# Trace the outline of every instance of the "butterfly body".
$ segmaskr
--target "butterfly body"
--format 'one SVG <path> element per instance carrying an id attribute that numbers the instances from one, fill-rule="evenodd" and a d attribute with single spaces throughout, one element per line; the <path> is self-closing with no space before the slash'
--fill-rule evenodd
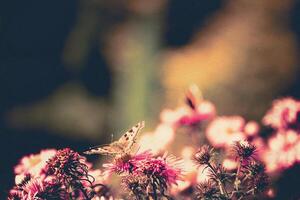
<path id="1" fill-rule="evenodd" d="M 129 130 L 122 135 L 119 140 L 116 141 L 111 143 L 111 144 L 93 147 L 83 153 L 87 154 L 99 154 L 104 155 L 117 156 L 129 154 L 132 148 L 132 147 L 136 141 L 136 138 L 139 132 L 144 126 L 144 121 L 143 121 L 141 122 L 140 122 L 134 126 Z"/>

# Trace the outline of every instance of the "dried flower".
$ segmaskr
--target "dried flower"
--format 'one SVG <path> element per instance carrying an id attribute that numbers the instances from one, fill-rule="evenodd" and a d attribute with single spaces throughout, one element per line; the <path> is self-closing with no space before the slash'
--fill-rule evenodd
<path id="1" fill-rule="evenodd" d="M 233 146 L 233 153 L 236 159 L 240 159 L 238 160 L 242 161 L 248 160 L 254 157 L 256 151 L 256 147 L 248 142 L 249 141 L 237 141 L 239 142 L 235 142 L 235 144 Z"/>
<path id="2" fill-rule="evenodd" d="M 194 157 L 194 161 L 199 165 L 206 165 L 211 163 L 214 158 L 215 154 L 215 153 L 214 149 L 208 146 L 209 145 L 205 145 L 203 146 L 195 153 Z"/>
<path id="3" fill-rule="evenodd" d="M 68 148 L 64 148 L 66 149 L 60 150 L 58 151 L 55 156 L 48 160 L 47 163 L 47 175 L 52 175 L 56 177 L 61 181 L 64 183 L 68 184 L 74 181 L 80 180 L 83 178 L 87 178 L 88 180 L 88 167 L 84 162 L 84 158 L 82 157 L 76 152 Z"/>
<path id="4" fill-rule="evenodd" d="M 251 162 L 247 165 L 245 167 L 245 173 L 249 175 L 250 176 L 254 176 L 259 175 L 265 173 L 265 165 L 260 162 L 256 161 L 253 161 Z"/>

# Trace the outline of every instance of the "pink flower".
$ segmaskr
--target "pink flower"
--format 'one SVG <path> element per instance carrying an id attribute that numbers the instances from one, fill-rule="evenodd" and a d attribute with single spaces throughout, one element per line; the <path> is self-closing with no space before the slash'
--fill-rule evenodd
<path id="1" fill-rule="evenodd" d="M 210 143 L 215 147 L 227 147 L 231 145 L 236 141 L 245 140 L 249 137 L 251 137 L 257 134 L 259 130 L 258 124 L 252 121 L 247 123 L 246 123 L 244 119 L 242 117 L 238 116 L 225 116 L 221 117 L 218 117 L 209 124 L 206 131 L 206 136 Z"/>
<path id="2" fill-rule="evenodd" d="M 171 124 L 174 126 L 191 126 L 196 125 L 203 121 L 211 119 L 215 116 L 216 111 L 214 106 L 211 102 L 207 101 L 202 101 L 193 109 L 191 108 L 186 106 L 184 107 L 180 107 L 174 110 L 167 109 L 162 111 L 161 115 L 161 119 L 163 123 L 166 123 Z"/>
<path id="3" fill-rule="evenodd" d="M 66 149 L 58 150 L 56 154 L 56 155 L 47 161 L 47 166 L 46 175 L 49 176 L 53 176 L 61 183 L 65 185 L 66 185 L 66 187 L 74 185 L 78 185 L 83 188 L 84 184 L 82 183 L 86 181 L 92 184 L 93 180 L 88 173 L 89 173 L 89 167 L 86 163 L 86 159 L 78 154 L 78 153 L 68 148 L 64 148 Z"/>
<path id="4" fill-rule="evenodd" d="M 54 156 L 56 154 L 56 150 L 54 149 L 48 149 L 44 150 L 40 150 L 42 151 L 38 154 L 32 154 L 28 156 L 25 156 L 21 159 L 19 163 L 14 169 L 15 174 L 19 175 L 22 174 L 29 173 L 33 176 L 37 176 L 42 174 L 43 172 L 44 174 L 44 168 L 46 164 L 47 160 Z"/>
<path id="5" fill-rule="evenodd" d="M 181 179 L 182 173 L 181 166 L 180 168 L 181 162 L 181 160 L 179 160 L 175 157 L 170 155 L 171 156 L 167 156 L 167 154 L 165 154 L 161 157 L 155 158 L 149 158 L 143 161 L 137 170 L 140 173 L 142 173 L 149 177 L 152 177 L 152 179 L 156 179 L 162 181 L 164 181 L 167 185 L 176 184 L 177 181 Z"/>
<path id="6" fill-rule="evenodd" d="M 19 199 L 24 200 L 48 199 L 53 199 L 62 200 L 67 198 L 66 194 L 61 188 L 61 184 L 58 182 L 54 181 L 51 179 L 43 179 L 36 177 L 38 178 L 26 178 L 20 183 L 10 191 L 10 194 L 8 198 L 10 200 L 15 200 Z"/>
<path id="7" fill-rule="evenodd" d="M 103 165 L 106 169 L 106 174 L 110 175 L 113 173 L 119 173 L 117 174 L 126 173 L 132 173 L 136 171 L 140 166 L 143 161 L 150 159 L 153 157 L 152 153 L 149 151 L 144 151 L 144 152 L 136 154 L 137 155 L 126 155 L 122 157 L 118 157 L 114 159 L 112 163 L 103 164 Z"/>
<path id="8" fill-rule="evenodd" d="M 275 129 L 290 128 L 296 125 L 297 127 L 298 114 L 300 110 L 300 102 L 292 98 L 289 97 L 281 99 L 277 100 L 276 99 L 273 103 L 272 107 L 263 118 L 263 123 L 266 125 L 270 126 Z"/>
<path id="9" fill-rule="evenodd" d="M 168 124 L 164 124 L 162 123 L 156 127 L 155 131 L 151 133 L 144 133 L 139 142 L 139 152 L 143 152 L 148 150 L 151 149 L 152 154 L 156 154 L 165 149 L 167 145 L 168 145 L 173 141 L 175 136 L 175 132 L 174 127 L 173 127 Z"/>
<path id="10" fill-rule="evenodd" d="M 277 133 L 268 140 L 267 147 L 263 154 L 263 159 L 266 165 L 266 167 L 267 171 L 271 172 L 278 171 L 288 168 L 300 161 L 300 136 L 293 130 L 288 130 L 286 131 Z"/>
<path id="11" fill-rule="evenodd" d="M 23 158 L 20 163 L 15 169 L 16 173 L 15 182 L 16 184 L 10 192 L 8 200 L 14 200 L 53 199 L 61 200 L 68 199 L 71 195 L 73 199 L 90 199 L 96 197 L 106 196 L 109 195 L 109 188 L 103 184 L 105 177 L 100 170 L 91 170 L 92 165 L 86 161 L 86 158 L 82 157 L 76 152 L 68 148 L 61 150 L 41 151 L 41 153 L 37 155 L 33 155 Z M 46 155 L 48 156 L 41 156 Z"/>

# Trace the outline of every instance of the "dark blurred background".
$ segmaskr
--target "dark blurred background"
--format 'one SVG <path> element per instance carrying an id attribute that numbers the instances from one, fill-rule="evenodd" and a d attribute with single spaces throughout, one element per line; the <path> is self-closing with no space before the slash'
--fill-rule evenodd
<path id="1" fill-rule="evenodd" d="M 212 0 L 208 1 L 202 0 L 111 0 L 58 0 L 46 1 L 30 0 L 26 1 L 2 0 L 0 6 L 0 130 L 1 137 L 0 186 L 1 195 L 0 199 L 4 199 L 8 190 L 14 183 L 13 168 L 22 156 L 39 151 L 44 148 L 56 148 L 71 147 L 77 151 L 81 151 L 92 145 L 104 143 L 110 140 L 110 133 L 116 134 L 140 120 L 146 120 L 150 127 L 157 122 L 160 109 L 177 105 L 185 89 L 192 83 L 198 84 L 205 97 L 215 103 L 220 114 L 241 114 L 250 119 L 259 119 L 266 110 L 273 99 L 282 96 L 290 96 L 299 97 L 299 57 L 298 53 L 300 38 L 300 3 L 295 0 L 282 1 L 278 0 Z M 278 199 L 289 199 L 294 187 L 284 188 L 285 183 L 292 180 L 294 174 L 290 172 L 285 178 L 279 181 L 283 188 L 278 194 Z M 295 184 L 300 182 L 294 178 Z"/>

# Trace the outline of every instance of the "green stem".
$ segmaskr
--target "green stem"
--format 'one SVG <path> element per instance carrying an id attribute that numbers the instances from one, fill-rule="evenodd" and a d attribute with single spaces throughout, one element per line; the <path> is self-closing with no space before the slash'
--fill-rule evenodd
<path id="1" fill-rule="evenodd" d="M 239 175 L 240 173 L 242 160 L 240 160 L 240 162 L 238 164 L 236 175 L 234 183 L 235 189 L 237 192 L 239 189 L 239 183 L 240 185 Z"/>
<path id="2" fill-rule="evenodd" d="M 217 173 L 214 167 L 209 163 L 207 164 L 208 166 L 212 171 L 215 177 L 215 178 L 217 181 L 221 194 L 227 196 L 225 197 L 229 197 L 225 187 L 222 181 L 218 178 Z"/>

